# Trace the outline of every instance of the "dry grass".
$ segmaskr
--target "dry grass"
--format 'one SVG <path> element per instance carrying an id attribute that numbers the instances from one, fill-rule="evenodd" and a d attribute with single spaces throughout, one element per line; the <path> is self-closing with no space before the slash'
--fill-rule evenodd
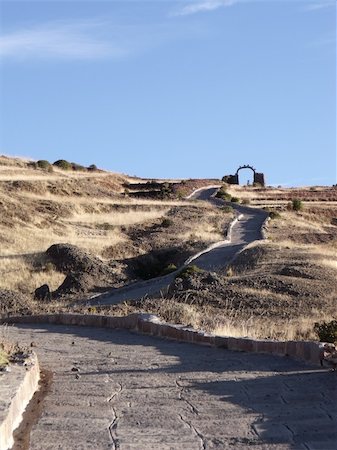
<path id="1" fill-rule="evenodd" d="M 89 224 L 99 225 L 100 224 L 108 224 L 112 226 L 125 226 L 143 223 L 156 220 L 165 216 L 169 209 L 158 210 L 154 209 L 149 211 L 142 211 L 132 210 L 125 212 L 115 212 L 108 214 L 88 214 L 84 213 L 80 214 L 75 214 L 69 221 L 69 222 L 88 225 Z"/>

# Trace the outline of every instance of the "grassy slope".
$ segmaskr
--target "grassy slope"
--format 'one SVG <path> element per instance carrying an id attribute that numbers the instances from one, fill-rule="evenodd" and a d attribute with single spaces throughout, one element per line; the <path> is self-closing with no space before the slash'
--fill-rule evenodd
<path id="1" fill-rule="evenodd" d="M 124 195 L 125 185 L 130 181 L 139 182 L 143 180 L 132 180 L 125 176 L 102 171 L 96 172 L 72 172 L 55 169 L 51 172 L 29 167 L 28 162 L 20 159 L 0 157 L 0 242 L 1 248 L 0 271 L 0 289 L 9 289 L 29 294 L 42 284 L 48 283 L 52 289 L 56 289 L 64 279 L 64 274 L 58 273 L 48 262 L 43 252 L 52 244 L 64 242 L 76 245 L 103 259 L 118 259 L 133 258 L 153 250 L 169 247 L 188 246 L 188 252 L 198 251 L 200 246 L 222 239 L 222 230 L 230 219 L 230 215 L 224 216 L 207 204 L 168 199 L 164 200 L 132 199 Z M 161 227 L 164 217 L 170 218 L 169 227 Z"/>
<path id="2" fill-rule="evenodd" d="M 184 291 L 175 298 L 170 298 L 159 303 L 151 300 L 145 300 L 132 309 L 160 314 L 165 319 L 174 319 L 181 323 L 190 324 L 221 334 L 241 336 L 246 335 L 260 338 L 299 339 L 315 338 L 312 325 L 317 321 L 336 319 L 337 281 L 337 227 L 331 223 L 333 217 L 337 217 L 336 188 L 307 188 L 294 190 L 278 189 L 259 189 L 239 187 L 231 187 L 230 193 L 241 198 L 250 198 L 253 207 L 255 203 L 262 207 L 271 205 L 279 212 L 280 217 L 269 222 L 266 241 L 250 245 L 233 263 L 224 280 L 224 286 L 210 288 L 206 285 L 200 289 Z M 287 211 L 287 202 L 293 198 L 305 199 L 302 212 Z"/>

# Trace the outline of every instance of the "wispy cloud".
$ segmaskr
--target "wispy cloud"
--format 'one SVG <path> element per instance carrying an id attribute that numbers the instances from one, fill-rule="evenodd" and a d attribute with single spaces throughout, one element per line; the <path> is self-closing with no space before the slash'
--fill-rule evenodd
<path id="1" fill-rule="evenodd" d="M 227 7 L 231 6 L 240 1 L 241 0 L 204 0 L 190 3 L 183 6 L 172 13 L 173 16 L 184 16 L 191 15 L 203 12 L 208 12 L 216 10 L 220 8 Z"/>
<path id="2" fill-rule="evenodd" d="M 332 7 L 336 5 L 336 4 L 335 0 L 315 0 L 306 5 L 304 9 L 307 11 L 315 11 L 323 9 Z"/>
<path id="3" fill-rule="evenodd" d="M 9 58 L 16 61 L 37 60 L 62 60 L 66 61 L 107 59 L 114 60 L 120 60 L 126 57 L 145 52 L 172 41 L 203 35 L 203 28 L 193 24 L 175 24 L 167 22 L 151 24 L 116 24 L 112 19 L 95 19 L 83 21 L 61 22 L 51 22 L 13 31 L 0 35 L 0 59 Z"/>
<path id="4" fill-rule="evenodd" d="M 98 21 L 88 21 L 90 22 L 58 23 L 50 23 L 29 28 L 15 31 L 0 36 L 0 57 L 10 57 L 18 59 L 44 58 L 75 59 L 97 59 L 109 57 L 118 58 L 124 56 L 127 50 L 122 44 L 105 39 L 102 35 L 100 38 L 100 31 L 102 27 L 102 23 Z"/>

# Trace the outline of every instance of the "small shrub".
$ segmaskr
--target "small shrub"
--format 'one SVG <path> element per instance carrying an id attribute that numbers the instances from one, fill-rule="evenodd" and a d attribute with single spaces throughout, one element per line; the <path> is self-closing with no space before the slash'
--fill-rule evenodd
<path id="1" fill-rule="evenodd" d="M 42 169 L 47 170 L 52 167 L 50 163 L 48 162 L 50 161 L 44 160 L 38 160 L 36 163 L 37 167 Z"/>
<path id="2" fill-rule="evenodd" d="M 227 189 L 226 186 L 222 186 L 218 191 L 216 195 L 216 197 L 226 201 L 230 201 L 231 197 L 231 195 L 225 190 Z"/>
<path id="3" fill-rule="evenodd" d="M 299 211 L 303 209 L 303 204 L 301 200 L 297 199 L 293 199 L 292 202 L 292 210 L 297 211 Z"/>
<path id="4" fill-rule="evenodd" d="M 240 201 L 241 200 L 237 197 L 231 197 L 231 200 L 229 200 L 233 203 L 239 203 Z"/>
<path id="5" fill-rule="evenodd" d="M 56 267 L 55 266 L 52 262 L 48 261 L 45 265 L 44 267 L 44 271 L 48 273 L 50 273 L 56 271 Z"/>
<path id="6" fill-rule="evenodd" d="M 174 223 L 172 219 L 168 218 L 164 218 L 162 221 L 161 226 L 165 228 L 168 228 L 174 224 L 172 223 Z"/>
<path id="7" fill-rule="evenodd" d="M 9 363 L 9 361 L 8 356 L 6 352 L 0 348 L 0 370 L 6 367 Z"/>
<path id="8" fill-rule="evenodd" d="M 86 171 L 87 169 L 83 166 L 73 162 L 69 163 L 71 164 L 72 170 L 77 171 Z"/>
<path id="9" fill-rule="evenodd" d="M 227 271 L 226 272 L 226 276 L 231 277 L 234 275 L 234 271 L 233 271 L 232 267 L 228 267 Z"/>
<path id="10" fill-rule="evenodd" d="M 173 192 L 172 190 L 172 186 L 168 183 L 163 183 L 160 189 L 160 195 L 161 199 L 166 199 L 170 198 Z"/>
<path id="11" fill-rule="evenodd" d="M 337 320 L 333 320 L 330 322 L 324 322 L 320 323 L 316 322 L 314 325 L 314 330 L 318 337 L 321 342 L 333 343 L 337 343 Z"/>
<path id="12" fill-rule="evenodd" d="M 88 313 L 91 314 L 97 314 L 97 308 L 94 306 L 90 306 L 92 307 L 88 307 Z"/>
<path id="13" fill-rule="evenodd" d="M 106 223 L 96 224 L 96 227 L 97 229 L 106 231 L 113 230 L 115 228 L 114 225 L 113 225 L 109 223 L 105 222 Z"/>
<path id="14" fill-rule="evenodd" d="M 276 211 L 270 211 L 269 214 L 270 219 L 277 219 L 281 217 L 280 213 Z"/>
<path id="15" fill-rule="evenodd" d="M 176 265 L 171 263 L 172 264 L 170 264 L 163 270 L 162 275 L 166 275 L 173 272 L 177 270 L 177 266 Z"/>
<path id="16" fill-rule="evenodd" d="M 221 206 L 221 211 L 225 213 L 229 213 L 233 212 L 233 207 L 229 206 L 223 206 L 222 208 Z"/>
<path id="17" fill-rule="evenodd" d="M 92 165 L 88 166 L 87 170 L 90 171 L 97 171 L 98 169 L 96 165 L 94 164 L 90 164 Z"/>
<path id="18" fill-rule="evenodd" d="M 53 165 L 63 170 L 72 170 L 72 164 L 69 162 L 65 160 L 58 160 L 54 162 Z"/>
<path id="19" fill-rule="evenodd" d="M 241 201 L 242 204 L 245 205 L 249 205 L 250 203 L 250 199 L 246 198 L 243 198 Z"/>
<path id="20" fill-rule="evenodd" d="M 182 278 L 186 278 L 192 275 L 198 274 L 204 272 L 204 271 L 197 266 L 195 265 L 189 265 L 180 272 L 177 276 L 177 277 Z"/>

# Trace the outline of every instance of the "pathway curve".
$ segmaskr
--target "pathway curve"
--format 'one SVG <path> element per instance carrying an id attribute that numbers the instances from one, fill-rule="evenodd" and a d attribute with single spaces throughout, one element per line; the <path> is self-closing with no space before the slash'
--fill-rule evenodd
<path id="1" fill-rule="evenodd" d="M 118 450 L 207 450 L 211 449 L 296 450 L 337 450 L 337 410 L 336 373 L 318 370 L 286 358 L 257 354 L 248 354 L 154 338 L 125 331 L 49 325 L 35 327 L 26 325 L 10 327 L 8 333 L 10 338 L 29 344 L 33 341 L 42 367 L 54 373 L 50 392 L 44 400 L 42 416 L 32 428 L 30 450 L 96 450 L 111 449 Z"/>
<path id="2" fill-rule="evenodd" d="M 194 259 L 192 263 L 205 270 L 219 272 L 223 272 L 230 261 L 248 244 L 256 240 L 263 239 L 261 229 L 263 224 L 267 217 L 267 213 L 262 210 L 246 207 L 234 204 L 230 204 L 236 211 L 240 219 L 232 226 L 230 237 L 230 241 L 224 243 Z M 107 305 L 119 303 L 128 300 L 138 300 L 147 295 L 152 295 L 157 294 L 167 289 L 177 273 L 173 273 L 166 276 L 160 277 L 142 282 L 138 282 L 125 287 L 113 290 L 107 294 L 93 298 L 88 303 L 91 305 Z M 218 206 L 222 206 L 227 203 L 213 197 L 218 189 L 216 186 L 197 190 L 190 198 L 198 200 L 206 200 Z"/>

